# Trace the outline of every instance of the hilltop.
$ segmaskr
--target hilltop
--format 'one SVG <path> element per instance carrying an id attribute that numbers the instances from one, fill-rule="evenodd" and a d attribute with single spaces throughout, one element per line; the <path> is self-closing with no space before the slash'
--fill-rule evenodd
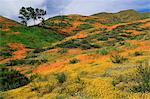
<path id="1" fill-rule="evenodd" d="M 108 99 L 112 98 L 116 99 L 125 98 L 142 98 L 140 97 L 149 98 L 150 94 L 149 84 L 150 78 L 150 65 L 148 62 L 150 58 L 150 12 L 142 13 L 132 10 L 126 10 L 115 13 L 100 13 L 89 16 L 73 15 L 55 16 L 45 21 L 45 25 L 39 24 L 35 26 L 26 27 L 19 23 L 1 16 L 0 17 L 0 26 L 1 58 L 0 64 L 2 72 L 0 75 L 0 79 L 2 79 L 4 87 L 0 87 L 1 91 L 0 95 L 4 98 L 12 98 L 19 99 L 21 95 L 24 99 L 27 98 L 64 98 L 92 98 L 97 99 L 101 98 Z M 10 80 L 6 80 L 11 76 L 16 78 L 16 74 L 18 78 Z"/>

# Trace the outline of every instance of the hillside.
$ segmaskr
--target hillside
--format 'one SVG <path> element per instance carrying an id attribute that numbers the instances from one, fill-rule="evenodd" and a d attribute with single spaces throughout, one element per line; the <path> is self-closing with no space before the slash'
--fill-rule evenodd
<path id="1" fill-rule="evenodd" d="M 57 16 L 46 20 L 44 27 L 40 24 L 36 26 L 26 27 L 6 18 L 2 17 L 0 21 L 2 25 L 8 21 L 17 24 L 12 26 L 8 26 L 7 28 L 1 27 L 0 34 L 1 32 L 1 52 L 0 71 L 1 69 L 0 79 L 4 87 L 0 87 L 0 93 L 1 97 L 8 99 L 12 98 L 19 99 L 21 95 L 23 99 L 38 99 L 36 98 L 44 99 L 49 97 L 53 99 L 65 99 L 66 97 L 76 99 L 84 98 L 99 99 L 99 98 L 106 99 L 134 99 L 132 98 L 139 99 L 142 97 L 146 99 L 150 99 L 150 66 L 149 62 L 150 56 L 150 18 L 149 13 L 142 13 L 131 10 L 127 10 L 116 13 L 101 13 L 89 16 L 73 15 Z M 14 78 L 14 76 L 18 75 L 17 79 L 5 80 L 11 76 Z M 11 87 L 7 87 L 9 83 Z"/>
<path id="2" fill-rule="evenodd" d="M 95 14 L 92 16 L 96 16 L 100 18 L 104 18 L 108 21 L 102 21 L 102 23 L 107 25 L 107 24 L 111 23 L 110 24 L 122 23 L 125 22 L 129 22 L 143 19 L 150 18 L 150 12 L 146 13 L 141 13 L 134 10 L 123 10 L 125 11 L 121 11 L 117 13 L 103 13 Z"/>

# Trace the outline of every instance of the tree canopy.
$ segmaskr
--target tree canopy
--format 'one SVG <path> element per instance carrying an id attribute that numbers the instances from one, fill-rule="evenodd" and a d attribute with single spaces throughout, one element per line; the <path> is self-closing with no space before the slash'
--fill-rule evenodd
<path id="1" fill-rule="evenodd" d="M 21 19 L 21 23 L 25 25 L 27 25 L 27 23 L 31 18 L 34 22 L 34 24 L 35 26 L 35 22 L 38 20 L 42 20 L 43 23 L 44 21 L 43 22 L 44 18 L 45 14 L 46 16 L 46 11 L 43 9 L 28 7 L 22 7 L 19 12 L 20 16 L 18 17 Z"/>

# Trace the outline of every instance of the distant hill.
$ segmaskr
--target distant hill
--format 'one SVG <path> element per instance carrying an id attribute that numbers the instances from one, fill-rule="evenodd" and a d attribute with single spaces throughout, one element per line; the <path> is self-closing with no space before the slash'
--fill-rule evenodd
<path id="1" fill-rule="evenodd" d="M 45 21 L 45 27 L 47 28 L 54 29 L 58 31 L 63 34 L 67 34 L 71 35 L 75 34 L 81 30 L 79 25 L 82 24 L 97 25 L 95 24 L 100 25 L 100 24 L 108 26 L 114 25 L 120 23 L 131 22 L 144 19 L 149 18 L 150 18 L 150 12 L 143 12 L 145 13 L 138 12 L 134 10 L 123 10 L 125 11 L 121 11 L 117 13 L 108 13 L 104 12 L 96 14 L 89 16 L 84 16 L 76 14 L 72 14 L 63 16 L 57 16 L 50 18 Z M 41 25 L 40 23 L 39 25 Z"/>
<path id="2" fill-rule="evenodd" d="M 138 12 L 134 10 L 123 10 L 125 11 L 121 11 L 117 13 L 107 13 L 105 12 L 92 15 L 93 16 L 99 17 L 100 18 L 104 18 L 108 20 L 106 21 L 102 21 L 102 23 L 106 24 L 110 22 L 111 23 L 112 23 L 127 22 L 139 20 L 147 18 L 150 18 L 150 12 L 144 13 Z"/>

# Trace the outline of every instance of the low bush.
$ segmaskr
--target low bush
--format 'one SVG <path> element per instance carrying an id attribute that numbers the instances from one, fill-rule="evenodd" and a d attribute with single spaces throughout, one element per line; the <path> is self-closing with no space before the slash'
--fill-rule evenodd
<path id="1" fill-rule="evenodd" d="M 127 80 L 127 79 L 124 75 L 121 75 L 117 76 L 117 77 L 113 79 L 112 84 L 114 86 L 118 85 L 120 82 L 126 82 Z"/>
<path id="2" fill-rule="evenodd" d="M 136 92 L 150 92 L 150 66 L 148 62 L 144 62 L 146 63 L 141 63 L 139 64 L 141 65 L 137 66 L 136 75 L 136 80 L 135 80 L 137 84 L 131 88 L 131 91 Z"/>
<path id="3" fill-rule="evenodd" d="M 90 44 L 90 42 L 88 40 L 84 39 L 71 39 L 73 40 L 69 40 L 61 44 L 55 45 L 62 48 L 80 48 L 84 50 L 92 48 L 92 44 Z"/>
<path id="4" fill-rule="evenodd" d="M 99 28 L 100 31 L 106 31 L 108 29 L 106 28 Z"/>
<path id="5" fill-rule="evenodd" d="M 136 56 L 140 56 L 144 54 L 142 51 L 136 51 L 136 53 L 135 51 L 133 55 Z"/>
<path id="6" fill-rule="evenodd" d="M 67 49 L 62 49 L 57 52 L 61 54 L 67 53 Z"/>
<path id="7" fill-rule="evenodd" d="M 127 74 L 121 74 L 113 79 L 112 84 L 114 86 L 117 88 L 119 88 L 119 89 L 128 91 L 136 93 L 143 92 L 141 93 L 150 92 L 150 66 L 148 62 L 149 61 L 145 61 L 140 63 L 139 63 L 136 68 L 135 72 L 130 72 Z"/>
<path id="8" fill-rule="evenodd" d="M 93 23 L 98 21 L 95 19 L 86 19 L 81 21 L 86 22 Z"/>
<path id="9" fill-rule="evenodd" d="M 29 60 L 25 59 L 22 59 L 18 60 L 12 60 L 4 64 L 6 66 L 13 66 L 27 64 L 31 65 L 38 64 L 45 63 L 49 60 L 44 59 L 38 60 Z"/>
<path id="10" fill-rule="evenodd" d="M 96 40 L 101 41 L 107 41 L 108 39 L 109 38 L 105 36 L 105 37 L 102 36 L 100 37 Z"/>
<path id="11" fill-rule="evenodd" d="M 23 86 L 29 83 L 31 81 L 29 79 L 22 74 L 21 75 L 18 71 L 7 69 L 9 68 L 0 68 L 0 91 L 4 91 L 20 87 L 21 86 Z"/>
<path id="12" fill-rule="evenodd" d="M 34 74 L 30 76 L 30 80 L 32 81 L 40 77 L 38 74 Z"/>
<path id="13" fill-rule="evenodd" d="M 128 48 L 129 49 L 133 49 L 137 47 L 138 46 L 132 43 L 126 42 L 124 42 L 124 46 Z"/>
<path id="14" fill-rule="evenodd" d="M 4 58 L 4 59 L 7 58 L 11 57 L 13 55 L 9 52 L 0 52 L 0 56 Z"/>
<path id="15" fill-rule="evenodd" d="M 68 62 L 71 64 L 75 64 L 79 62 L 81 60 L 75 59 L 73 59 Z"/>
<path id="16" fill-rule="evenodd" d="M 16 51 L 16 49 L 13 49 L 7 46 L 5 47 L 2 49 L 1 48 L 0 56 L 5 59 L 6 58 L 8 58 L 12 56 L 12 53 Z"/>
<path id="17" fill-rule="evenodd" d="M 37 48 L 32 52 L 34 53 L 38 53 L 42 52 L 56 48 L 53 46 L 49 46 L 51 47 L 43 48 Z"/>
<path id="18" fill-rule="evenodd" d="M 60 73 L 56 74 L 56 79 L 57 79 L 60 84 L 61 82 L 61 84 L 65 82 L 67 77 L 66 78 L 66 74 L 62 72 L 63 73 Z"/>
<path id="19" fill-rule="evenodd" d="M 111 59 L 112 63 L 122 63 L 128 59 L 118 54 L 114 54 L 116 55 L 111 55 Z"/>
<path id="20" fill-rule="evenodd" d="M 81 24 L 81 25 L 77 27 L 82 30 L 93 28 L 93 26 L 89 24 Z"/>
<path id="21" fill-rule="evenodd" d="M 82 30 L 76 29 L 75 30 L 71 30 L 73 31 L 71 32 L 78 33 Z"/>
<path id="22" fill-rule="evenodd" d="M 46 22 L 46 25 L 51 26 L 58 26 L 62 28 L 64 28 L 68 26 L 71 26 L 71 24 L 63 22 L 57 22 L 59 23 L 51 22 Z"/>
<path id="23" fill-rule="evenodd" d="M 37 48 L 32 52 L 34 53 L 38 53 L 46 51 L 45 50 L 41 48 Z"/>
<path id="24" fill-rule="evenodd" d="M 145 34 L 137 34 L 139 35 L 131 36 L 126 37 L 131 40 L 140 40 L 144 38 Z"/>
<path id="25" fill-rule="evenodd" d="M 91 47 L 96 48 L 101 48 L 102 46 L 98 44 L 91 44 Z"/>
<path id="26" fill-rule="evenodd" d="M 103 55 L 107 55 L 109 53 L 108 50 L 105 49 L 101 49 L 96 51 L 97 53 L 98 54 Z"/>

